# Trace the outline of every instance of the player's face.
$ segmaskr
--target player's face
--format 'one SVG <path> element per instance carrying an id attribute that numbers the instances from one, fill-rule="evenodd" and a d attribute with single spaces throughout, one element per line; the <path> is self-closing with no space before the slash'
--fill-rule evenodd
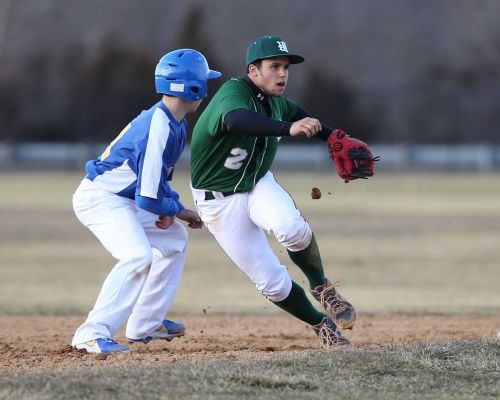
<path id="1" fill-rule="evenodd" d="M 203 100 L 204 99 L 200 99 L 195 101 L 190 101 L 189 103 L 189 107 L 187 113 L 193 113 L 197 111 L 197 110 L 201 104 Z"/>
<path id="2" fill-rule="evenodd" d="M 262 60 L 260 70 L 256 67 L 250 70 L 250 74 L 254 83 L 261 91 L 270 96 L 281 96 L 285 89 L 288 78 L 288 69 L 290 64 L 287 57 L 279 57 L 275 58 Z"/>

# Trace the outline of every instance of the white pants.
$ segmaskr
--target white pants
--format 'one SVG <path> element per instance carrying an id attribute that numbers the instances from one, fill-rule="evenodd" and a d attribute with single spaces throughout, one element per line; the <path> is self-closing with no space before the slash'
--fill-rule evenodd
<path id="1" fill-rule="evenodd" d="M 192 189 L 194 200 L 201 218 L 222 248 L 231 259 L 251 280 L 255 284 L 257 289 L 271 301 L 278 302 L 287 298 L 291 290 L 291 280 L 286 267 L 280 264 L 279 260 L 273 252 L 266 238 L 264 231 L 274 235 L 278 241 L 290 251 L 299 251 L 305 249 L 310 243 L 312 239 L 312 233 L 307 221 L 303 218 L 289 194 L 277 183 L 269 171 L 256 185 L 253 190 L 247 193 L 240 193 L 225 197 L 217 192 L 212 192 L 215 200 L 205 200 L 205 190 Z"/>
<path id="2" fill-rule="evenodd" d="M 73 196 L 73 207 L 78 218 L 100 241 L 103 245 L 118 261 L 105 280 L 96 302 L 87 319 L 77 330 L 72 341 L 72 346 L 97 338 L 112 338 L 127 320 L 126 337 L 134 339 L 142 338 L 159 327 L 171 305 L 181 278 L 184 264 L 188 234 L 186 228 L 177 220 L 165 231 L 154 226 L 158 216 L 137 207 L 135 201 L 105 191 L 89 180 L 84 179 Z"/>

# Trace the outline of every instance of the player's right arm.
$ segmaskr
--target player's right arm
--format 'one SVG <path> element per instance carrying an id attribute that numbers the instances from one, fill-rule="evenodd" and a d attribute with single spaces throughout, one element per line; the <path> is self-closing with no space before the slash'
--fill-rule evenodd
<path id="1" fill-rule="evenodd" d="M 177 214 L 180 210 L 177 204 L 174 199 L 164 197 L 160 197 L 156 199 L 151 198 L 143 196 L 136 194 L 135 199 L 138 206 L 143 209 L 154 214 L 164 216 L 173 216 Z"/>
<path id="2" fill-rule="evenodd" d="M 311 117 L 305 117 L 293 122 L 276 120 L 262 115 L 254 111 L 243 109 L 238 109 L 225 114 L 224 121 L 228 127 L 230 132 L 235 133 L 239 133 L 258 137 L 265 136 L 304 136 L 311 137 L 321 130 L 321 123 L 318 119 Z"/>
<path id="3" fill-rule="evenodd" d="M 321 127 L 320 129 L 315 136 L 315 137 L 324 141 L 327 141 L 329 137 L 333 130 L 332 128 L 326 125 L 322 122 L 320 122 Z M 313 118 L 313 116 L 306 110 L 300 106 L 297 106 L 296 112 L 294 117 L 293 117 L 292 121 L 297 121 L 297 122 L 305 118 Z"/>
<path id="4" fill-rule="evenodd" d="M 228 112 L 224 117 L 224 122 L 231 133 L 248 135 L 253 136 L 290 136 L 290 129 L 293 123 L 286 121 L 281 121 L 270 118 L 251 110 L 241 108 Z"/>

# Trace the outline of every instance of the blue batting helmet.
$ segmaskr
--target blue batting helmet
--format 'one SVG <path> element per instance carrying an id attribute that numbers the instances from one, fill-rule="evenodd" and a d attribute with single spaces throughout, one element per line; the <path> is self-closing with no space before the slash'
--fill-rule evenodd
<path id="1" fill-rule="evenodd" d="M 185 100 L 195 101 L 205 97 L 207 93 L 207 80 L 220 77 L 221 73 L 217 71 L 210 70 L 206 58 L 198 51 L 191 49 L 179 49 L 166 54 L 160 60 L 155 71 L 155 84 L 157 93 L 162 94 L 166 94 L 179 97 Z"/>

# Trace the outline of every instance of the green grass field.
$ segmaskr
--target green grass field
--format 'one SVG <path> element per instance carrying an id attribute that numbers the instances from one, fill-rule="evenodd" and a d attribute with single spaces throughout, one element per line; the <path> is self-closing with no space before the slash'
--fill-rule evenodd
<path id="1" fill-rule="evenodd" d="M 329 278 L 344 282 L 343 292 L 362 313 L 391 313 L 500 314 L 500 174 L 378 174 L 374 179 L 345 184 L 333 173 L 281 171 L 275 175 L 294 197 L 297 204 L 314 229 Z M 88 368 L 0 375 L 0 399 L 138 399 L 255 399 L 500 399 L 500 341 L 496 338 L 441 343 L 399 344 L 325 353 L 321 351 L 256 354 L 255 359 L 188 361 L 160 364 L 156 367 Z M 71 209 L 71 195 L 82 177 L 81 173 L 39 172 L 2 172 L 0 204 L 0 314 L 84 314 L 91 308 L 104 278 L 115 261 L 77 220 Z M 207 231 L 191 233 L 185 274 L 174 305 L 174 313 L 200 314 L 204 309 L 214 313 L 241 313 L 264 314 L 281 312 L 260 296 L 244 275 L 228 260 Z M 186 172 L 178 171 L 173 185 L 187 206 L 192 207 Z M 272 246 L 297 282 L 304 282 L 304 277 L 288 261 L 285 251 L 271 238 Z M 314 185 L 324 193 L 320 200 L 312 200 L 309 193 Z"/>
<path id="2" fill-rule="evenodd" d="M 374 179 L 346 184 L 332 174 L 288 172 L 277 172 L 276 177 L 289 191 L 315 231 L 328 276 L 345 284 L 343 291 L 362 312 L 499 313 L 500 309 L 500 188 L 499 175 L 451 174 L 396 175 L 380 174 Z M 77 220 L 71 208 L 71 195 L 82 177 L 80 173 L 1 173 L 0 182 L 4 194 L 0 198 L 0 314 L 34 313 L 55 314 L 87 312 L 93 303 L 103 280 L 115 261 Z M 213 313 L 257 313 L 276 312 L 223 253 L 205 228 L 201 231 L 191 231 L 185 274 L 172 311 L 179 313 L 197 313 L 209 307 Z M 180 170 L 175 177 L 174 185 L 187 205 L 193 207 L 188 187 L 188 175 Z M 273 248 L 298 282 L 304 282 L 304 277 L 289 261 L 285 250 L 270 237 Z M 320 200 L 312 200 L 309 193 L 314 185 L 324 193 Z"/>

